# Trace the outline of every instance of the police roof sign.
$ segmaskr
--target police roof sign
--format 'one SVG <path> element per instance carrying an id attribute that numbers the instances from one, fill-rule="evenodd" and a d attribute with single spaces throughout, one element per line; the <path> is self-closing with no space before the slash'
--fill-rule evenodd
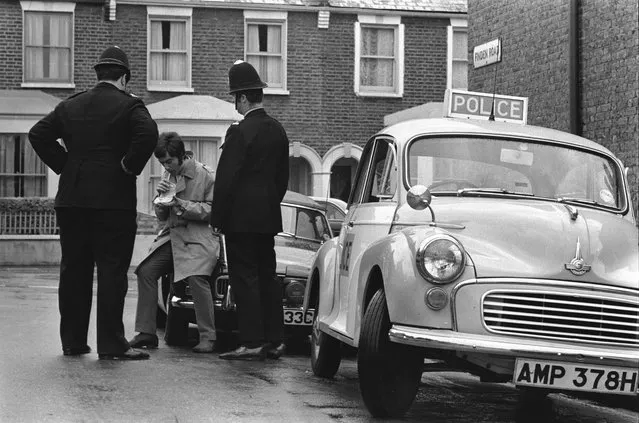
<path id="1" fill-rule="evenodd" d="M 527 124 L 527 114 L 528 98 L 524 97 L 507 96 L 498 94 L 485 93 L 456 90 L 447 90 L 445 102 L 445 110 L 446 116 L 453 117 L 488 120 L 493 112 L 494 120 L 514 123 Z"/>

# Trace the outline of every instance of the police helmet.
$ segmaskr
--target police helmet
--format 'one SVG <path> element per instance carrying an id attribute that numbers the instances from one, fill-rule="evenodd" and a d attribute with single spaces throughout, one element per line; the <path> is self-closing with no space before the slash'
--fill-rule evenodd
<path id="1" fill-rule="evenodd" d="M 117 46 L 110 46 L 105 49 L 102 53 L 98 61 L 94 66 L 94 70 L 95 69 L 102 65 L 114 65 L 122 67 L 126 70 L 127 82 L 131 76 L 129 62 L 128 58 L 126 54 L 122 49 Z"/>
<path id="2" fill-rule="evenodd" d="M 251 64 L 241 60 L 237 60 L 229 70 L 228 74 L 229 80 L 230 94 L 241 91 L 266 88 L 268 85 L 260 79 L 259 74 Z"/>

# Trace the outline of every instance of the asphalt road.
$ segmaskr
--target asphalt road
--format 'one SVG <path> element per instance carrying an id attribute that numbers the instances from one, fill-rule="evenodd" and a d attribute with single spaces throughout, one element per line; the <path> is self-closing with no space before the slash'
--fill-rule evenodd
<path id="1" fill-rule="evenodd" d="M 161 342 L 160 349 L 151 351 L 151 360 L 139 362 L 120 362 L 98 361 L 96 353 L 77 358 L 62 356 L 58 334 L 57 287 L 57 268 L 22 268 L 2 267 L 0 274 L 0 422 L 367 422 L 372 420 L 360 400 L 354 356 L 345 358 L 335 380 L 323 380 L 312 375 L 306 348 L 299 348 L 278 361 L 270 360 L 263 363 L 229 362 L 219 359 L 216 354 L 198 355 L 185 348 L 168 347 Z M 564 395 L 551 395 L 547 403 L 532 409 L 522 407 L 518 400 L 518 392 L 511 384 L 482 384 L 476 377 L 463 373 L 436 371 L 424 373 L 418 397 L 403 422 L 556 422 L 609 422 L 638 423 L 639 417 L 634 400 L 596 397 L 580 398 Z M 132 335 L 137 292 L 132 273 L 125 308 L 125 326 L 128 338 Z M 91 321 L 90 344 L 95 350 L 95 322 Z"/>

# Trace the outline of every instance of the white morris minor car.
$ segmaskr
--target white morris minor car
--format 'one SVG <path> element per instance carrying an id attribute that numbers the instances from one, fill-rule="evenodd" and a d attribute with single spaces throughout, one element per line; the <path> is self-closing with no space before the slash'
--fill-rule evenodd
<path id="1" fill-rule="evenodd" d="M 360 391 L 366 406 L 373 416 L 398 416 L 406 412 L 415 398 L 426 358 L 444 360 L 452 367 L 478 375 L 485 382 L 512 382 L 533 398 L 542 398 L 547 392 L 573 390 L 637 396 L 639 380 L 639 239 L 627 178 L 627 170 L 609 150 L 590 140 L 559 131 L 518 123 L 502 122 L 479 116 L 482 120 L 449 117 L 408 120 L 385 128 L 368 140 L 361 157 L 341 233 L 317 250 L 305 290 L 305 307 L 316 310 L 313 324 L 311 358 L 313 374 L 332 378 L 339 369 L 341 344 L 356 347 Z"/>

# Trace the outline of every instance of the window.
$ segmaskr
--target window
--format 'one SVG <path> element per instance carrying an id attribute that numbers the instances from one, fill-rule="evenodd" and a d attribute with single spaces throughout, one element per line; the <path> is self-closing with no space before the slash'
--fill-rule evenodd
<path id="1" fill-rule="evenodd" d="M 448 59 L 447 72 L 447 88 L 466 90 L 468 89 L 468 46 L 467 21 L 460 19 L 451 19 L 451 24 L 448 28 L 448 50 L 447 55 Z"/>
<path id="2" fill-rule="evenodd" d="M 23 87 L 48 87 L 73 88 L 73 37 L 74 11 L 75 3 L 61 2 L 27 1 L 20 1 L 23 13 Z"/>
<path id="3" fill-rule="evenodd" d="M 35 151 L 27 141 L 26 135 L 14 135 L 0 134 L 0 197 L 46 197 L 47 183 L 47 170 L 44 164 L 37 155 Z"/>
<path id="4" fill-rule="evenodd" d="M 219 138 L 198 138 L 182 137 L 188 155 L 191 155 L 197 161 L 204 164 L 213 169 L 217 169 L 218 156 L 217 158 L 218 150 Z M 156 190 L 162 175 L 164 169 L 155 156 L 150 159 L 149 196 L 149 210 L 153 210 L 152 200 L 157 193 Z"/>
<path id="5" fill-rule="evenodd" d="M 287 12 L 245 11 L 245 60 L 253 65 L 259 74 L 261 79 L 269 85 L 264 90 L 265 94 L 288 94 L 286 81 L 287 63 L 286 59 L 287 47 Z"/>
<path id="6" fill-rule="evenodd" d="M 166 7 L 148 7 L 148 90 L 156 91 L 193 92 L 191 85 L 191 19 L 192 9 L 188 8 Z"/>
<path id="7" fill-rule="evenodd" d="M 360 202 L 364 203 L 386 201 L 393 200 L 397 186 L 397 168 L 395 147 L 391 139 L 379 138 L 373 142 L 369 142 L 366 146 L 359 165 L 356 178 L 354 184 L 354 192 L 350 199 L 349 205 Z"/>
<path id="8" fill-rule="evenodd" d="M 355 24 L 355 76 L 354 85 L 356 94 L 362 96 L 401 97 L 403 93 L 404 60 L 403 56 L 404 44 L 404 27 L 400 22 L 400 17 L 390 17 L 359 15 L 358 20 Z"/>

